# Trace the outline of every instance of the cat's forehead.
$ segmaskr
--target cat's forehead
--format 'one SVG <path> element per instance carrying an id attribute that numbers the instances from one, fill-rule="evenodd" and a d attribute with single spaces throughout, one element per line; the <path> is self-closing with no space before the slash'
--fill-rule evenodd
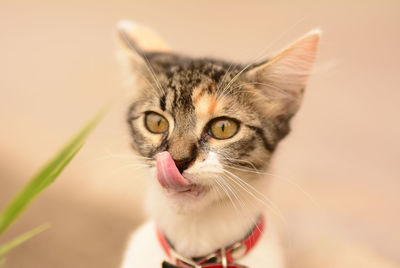
<path id="1" fill-rule="evenodd" d="M 160 72 L 166 74 L 168 78 L 181 79 L 187 83 L 199 83 L 203 79 L 209 79 L 216 83 L 221 82 L 227 74 L 232 75 L 240 71 L 244 67 L 240 64 L 236 64 L 226 61 L 207 58 L 193 58 L 171 53 L 149 53 L 147 56 L 149 63 L 153 66 Z"/>
<path id="2" fill-rule="evenodd" d="M 248 103 L 253 99 L 249 97 L 250 92 L 236 90 L 243 82 L 235 76 L 242 71 L 244 67 L 242 64 L 237 64 L 220 60 L 203 58 L 197 59 L 171 53 L 149 53 L 145 56 L 153 74 L 148 78 L 153 80 L 155 84 L 151 87 L 145 86 L 142 91 L 144 104 L 147 103 L 144 107 L 169 114 L 178 122 L 187 126 L 192 125 L 194 126 L 193 122 L 207 121 L 213 118 L 222 116 L 233 117 L 239 120 L 247 120 L 254 112 L 254 107 Z"/>
<path id="3" fill-rule="evenodd" d="M 232 79 L 235 75 L 243 69 L 243 65 L 220 60 L 204 58 L 198 59 L 171 53 L 148 53 L 146 57 L 150 66 L 158 78 L 163 89 L 163 93 L 160 97 L 163 108 L 169 103 L 172 109 L 182 108 L 186 111 L 193 110 L 193 105 L 196 105 L 201 98 L 208 96 L 217 96 Z"/>

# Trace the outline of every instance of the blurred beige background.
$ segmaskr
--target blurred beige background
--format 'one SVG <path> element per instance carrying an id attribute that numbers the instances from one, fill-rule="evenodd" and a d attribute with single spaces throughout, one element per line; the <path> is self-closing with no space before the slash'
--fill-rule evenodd
<path id="1" fill-rule="evenodd" d="M 141 205 L 146 181 L 132 162 L 129 147 L 129 137 L 124 124 L 125 109 L 128 103 L 114 55 L 114 26 L 119 19 L 130 19 L 155 28 L 178 51 L 197 56 L 214 56 L 241 61 L 251 60 L 260 55 L 269 55 L 313 28 L 320 27 L 324 32 L 314 74 L 311 79 L 302 109 L 294 120 L 292 133 L 281 145 L 275 158 L 274 179 L 271 196 L 284 215 L 283 231 L 291 267 L 399 267 L 400 263 L 400 175 L 399 107 L 400 95 L 400 34 L 400 1 L 200 1 L 2 1 L 0 5 L 0 207 L 1 209 L 36 170 L 105 103 L 114 100 L 114 108 L 91 137 L 84 149 L 53 185 L 40 196 L 0 242 L 45 222 L 52 224 L 50 230 L 15 250 L 7 259 L 6 267 L 75 267 L 118 267 L 128 233 L 145 218 Z"/>

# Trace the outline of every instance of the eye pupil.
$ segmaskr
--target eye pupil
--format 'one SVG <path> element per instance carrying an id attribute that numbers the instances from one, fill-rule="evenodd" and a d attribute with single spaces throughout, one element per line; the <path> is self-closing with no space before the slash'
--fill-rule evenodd
<path id="1" fill-rule="evenodd" d="M 157 113 L 153 112 L 147 112 L 145 116 L 145 126 L 151 133 L 158 134 L 164 133 L 168 131 L 169 125 L 167 119 L 161 115 Z"/>
<path id="2" fill-rule="evenodd" d="M 225 117 L 223 117 L 212 120 L 209 127 L 209 132 L 210 134 L 213 138 L 222 140 L 223 139 L 227 139 L 233 137 L 237 132 L 239 128 L 239 123 L 237 120 Z"/>

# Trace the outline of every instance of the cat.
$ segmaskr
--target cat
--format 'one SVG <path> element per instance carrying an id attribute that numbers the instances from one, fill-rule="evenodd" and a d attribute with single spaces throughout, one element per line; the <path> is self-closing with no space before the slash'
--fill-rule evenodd
<path id="1" fill-rule="evenodd" d="M 118 42 L 121 58 L 125 65 L 125 70 L 134 78 L 132 88 L 133 94 L 127 117 L 127 121 L 132 137 L 132 149 L 148 167 L 149 186 L 146 205 L 151 219 L 135 231 L 130 239 L 121 268 L 142 267 L 222 267 L 280 268 L 286 267 L 278 236 L 266 205 L 265 195 L 268 187 L 268 178 L 262 174 L 269 168 L 271 158 L 280 140 L 288 134 L 290 120 L 299 108 L 317 51 L 320 34 L 319 30 L 313 30 L 267 61 L 245 65 L 209 58 L 193 58 L 172 52 L 160 37 L 150 29 L 128 22 L 121 22 L 118 27 Z"/>

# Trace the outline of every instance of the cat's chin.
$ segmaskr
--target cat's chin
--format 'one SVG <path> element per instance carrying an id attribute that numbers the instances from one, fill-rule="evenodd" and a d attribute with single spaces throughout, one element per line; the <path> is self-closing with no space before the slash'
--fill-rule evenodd
<path id="1" fill-rule="evenodd" d="M 167 196 L 170 198 L 189 198 L 193 199 L 200 198 L 204 195 L 209 191 L 208 187 L 197 184 L 191 184 L 187 189 L 181 190 L 166 189 L 165 191 Z"/>

